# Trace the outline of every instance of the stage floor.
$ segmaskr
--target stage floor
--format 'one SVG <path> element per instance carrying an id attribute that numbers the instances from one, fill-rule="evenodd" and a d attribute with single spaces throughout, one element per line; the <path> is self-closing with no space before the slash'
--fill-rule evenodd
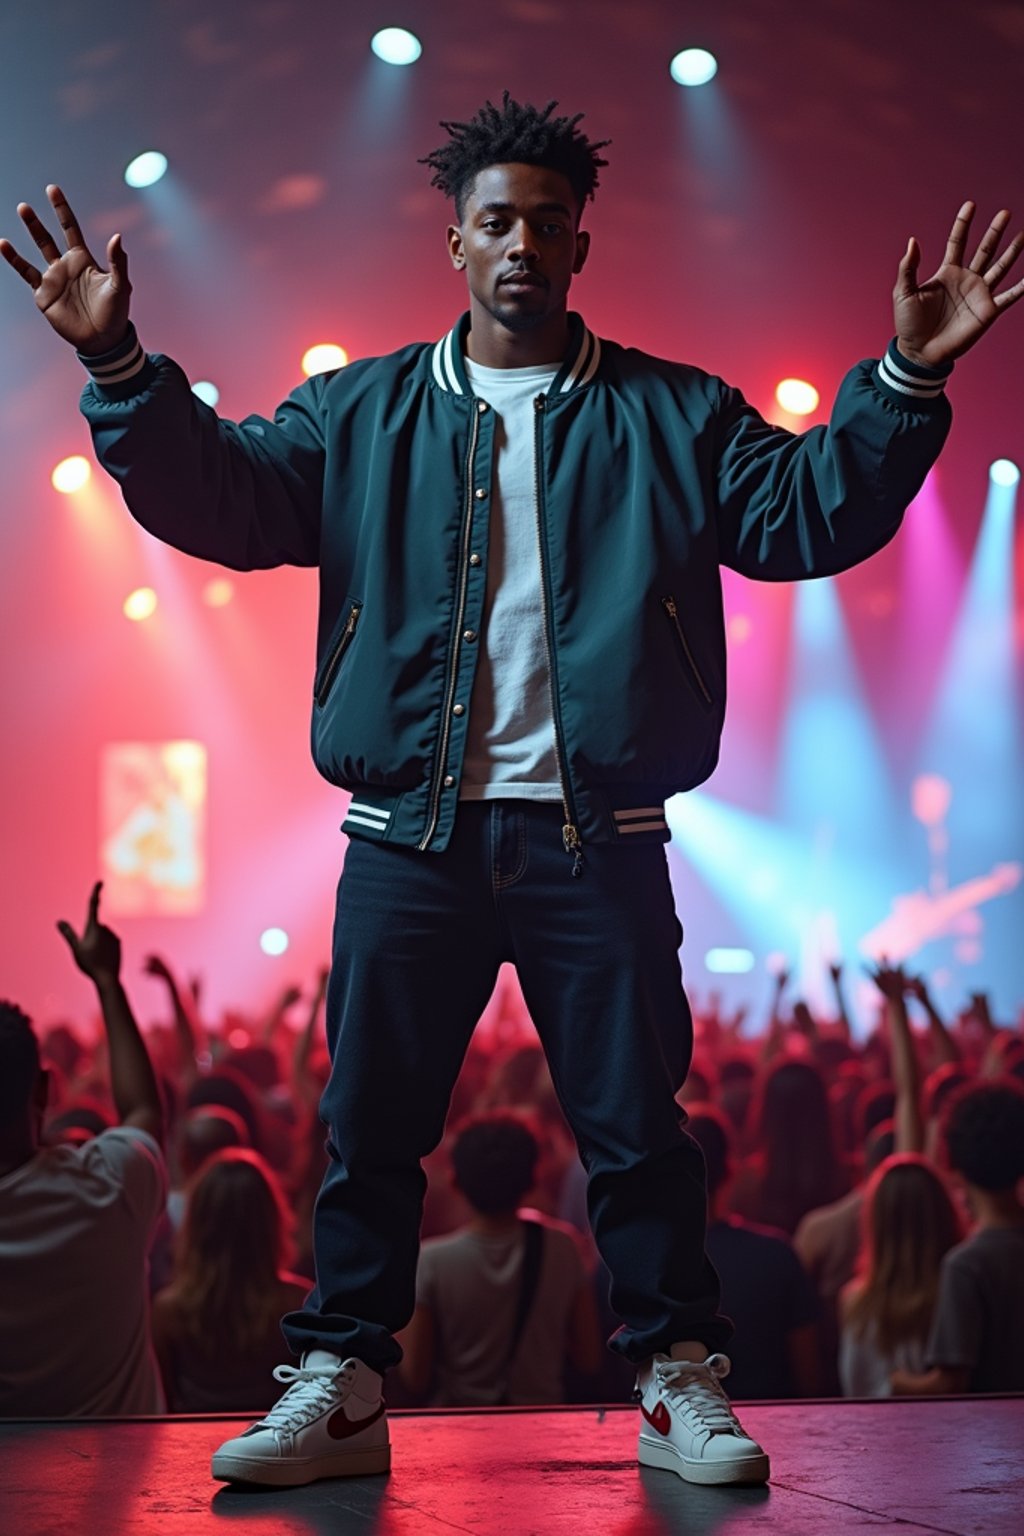
<path id="1" fill-rule="evenodd" d="M 772 1531 L 791 1536 L 891 1529 L 959 1536 L 1018 1536 L 1024 1528 L 1024 1397 L 869 1403 L 824 1402 L 753 1405 L 742 1409 L 743 1422 L 771 1453 L 774 1474 L 766 1489 L 713 1489 L 688 1485 L 673 1474 L 638 1467 L 635 1460 L 636 1412 L 629 1408 L 393 1414 L 393 1470 L 389 1477 L 329 1481 L 283 1492 L 229 1488 L 209 1479 L 209 1453 L 243 1421 L 233 1418 L 26 1422 L 0 1421 L 0 1529 L 4 1536 L 128 1536 L 195 1536 L 228 1526 L 268 1536 L 448 1536 L 561 1536 L 565 1533 L 634 1536 Z"/>

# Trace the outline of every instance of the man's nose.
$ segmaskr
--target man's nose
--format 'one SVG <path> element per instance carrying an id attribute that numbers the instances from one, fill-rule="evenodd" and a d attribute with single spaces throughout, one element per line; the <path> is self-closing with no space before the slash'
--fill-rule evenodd
<path id="1" fill-rule="evenodd" d="M 532 263 L 538 260 L 539 254 L 534 235 L 528 224 L 523 221 L 514 227 L 512 233 L 512 239 L 508 254 L 513 258 L 521 260 L 526 263 Z"/>

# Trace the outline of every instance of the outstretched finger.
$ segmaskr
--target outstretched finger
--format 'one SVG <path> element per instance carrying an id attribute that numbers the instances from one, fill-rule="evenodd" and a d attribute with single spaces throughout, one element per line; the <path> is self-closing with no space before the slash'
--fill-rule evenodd
<path id="1" fill-rule="evenodd" d="M 995 215 L 982 239 L 968 269 L 977 274 L 985 273 L 993 259 L 1011 215 L 1009 209 L 1003 209 Z"/>
<path id="2" fill-rule="evenodd" d="M 984 277 L 986 284 L 991 288 L 1000 280 L 1016 261 L 1024 247 L 1024 231 L 1020 231 L 1015 237 L 1000 258 L 990 266 Z"/>
<path id="3" fill-rule="evenodd" d="M 31 206 L 26 203 L 18 203 L 17 211 L 30 235 L 43 256 L 48 263 L 54 263 L 60 259 L 61 253 L 53 237 L 41 221 Z"/>
<path id="4" fill-rule="evenodd" d="M 0 254 L 7 262 L 33 289 L 37 289 L 42 281 L 42 275 L 39 270 L 23 258 L 9 241 L 5 239 L 0 239 Z"/>
<path id="5" fill-rule="evenodd" d="M 97 881 L 94 886 L 91 893 L 88 907 L 86 927 L 88 928 L 96 925 L 98 921 L 98 915 L 100 896 L 102 885 L 102 881 Z"/>
<path id="6" fill-rule="evenodd" d="M 59 186 L 52 184 L 47 186 L 47 195 L 64 232 L 68 248 L 85 247 L 85 242 L 76 218 Z"/>
<path id="7" fill-rule="evenodd" d="M 916 240 L 913 236 L 908 239 L 907 249 L 899 265 L 895 292 L 897 297 L 906 297 L 917 291 L 917 273 L 920 260 L 920 250 Z"/>
<path id="8" fill-rule="evenodd" d="M 1020 279 L 1013 287 L 1002 294 L 995 297 L 994 303 L 997 310 L 1002 311 L 1024 298 L 1024 279 Z M 1012 883 L 1010 886 L 1005 888 L 1012 888 Z"/>
<path id="9" fill-rule="evenodd" d="M 73 951 L 75 950 L 78 943 L 78 937 L 69 923 L 64 920 L 59 920 L 56 924 L 57 929 Z"/>
<path id="10" fill-rule="evenodd" d="M 962 266 L 963 251 L 975 210 L 975 204 L 969 200 L 962 205 L 954 222 L 947 243 L 945 257 L 946 264 Z"/>

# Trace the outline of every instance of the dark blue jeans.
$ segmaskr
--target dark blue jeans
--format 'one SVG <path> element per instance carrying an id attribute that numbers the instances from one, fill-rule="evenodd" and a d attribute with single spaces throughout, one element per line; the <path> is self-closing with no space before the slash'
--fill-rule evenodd
<path id="1" fill-rule="evenodd" d="M 440 855 L 352 839 L 339 888 L 326 1019 L 332 1070 L 320 1107 L 328 1132 L 329 1164 L 313 1215 L 316 1284 L 304 1308 L 283 1319 L 285 1338 L 295 1353 L 321 1346 L 382 1371 L 402 1358 L 393 1335 L 411 1319 L 425 1178 L 419 1161 L 439 1143 L 455 1078 L 502 961 L 513 962 L 588 1176 L 588 1210 L 597 1245 L 611 1275 L 610 1305 L 622 1324 L 609 1345 L 635 1363 L 686 1338 L 720 1348 L 732 1331 L 718 1311 L 719 1281 L 704 1252 L 706 1200 L 703 1158 L 673 1097 L 689 1070 L 693 1027 L 677 957 L 683 932 L 676 919 L 663 844 L 588 845 L 580 879 L 561 845 L 561 806 L 509 800 L 461 805 L 450 846 Z"/>

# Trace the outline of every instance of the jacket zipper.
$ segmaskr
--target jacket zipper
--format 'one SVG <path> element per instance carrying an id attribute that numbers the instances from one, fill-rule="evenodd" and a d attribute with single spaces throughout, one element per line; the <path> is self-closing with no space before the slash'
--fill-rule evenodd
<path id="1" fill-rule="evenodd" d="M 542 510 L 543 500 L 541 470 L 542 440 L 542 419 L 547 397 L 542 394 L 535 397 L 535 447 L 534 459 L 535 481 L 535 509 L 541 580 L 541 595 L 543 622 L 548 668 L 548 677 L 556 762 L 559 778 L 564 819 L 562 834 L 564 850 L 574 858 L 571 873 L 574 878 L 581 876 L 583 861 L 583 845 L 571 811 L 562 736 L 559 723 L 554 668 L 554 648 L 551 633 L 550 614 Z"/>
<path id="2" fill-rule="evenodd" d="M 329 695 L 342 660 L 346 651 L 354 636 L 360 613 L 360 604 L 352 603 L 344 627 L 326 663 L 324 672 L 315 695 L 315 701 L 318 707 L 323 707 Z"/>
<path id="3" fill-rule="evenodd" d="M 695 660 L 687 640 L 679 618 L 677 606 L 674 597 L 670 595 L 660 599 L 673 624 L 681 647 L 689 666 L 690 672 L 703 698 L 708 705 L 713 705 L 713 700 Z"/>
<path id="4" fill-rule="evenodd" d="M 445 693 L 442 734 L 437 757 L 434 783 L 432 787 L 427 827 L 423 837 L 418 846 L 418 851 L 425 851 L 433 837 L 439 817 L 440 801 L 450 736 L 452 704 L 456 685 L 462 641 L 462 627 L 465 610 L 468 581 L 468 560 L 472 529 L 475 455 L 479 436 L 480 402 L 476 402 L 471 429 L 465 471 L 466 501 L 458 578 L 457 614 L 451 650 L 451 657 Z"/>

